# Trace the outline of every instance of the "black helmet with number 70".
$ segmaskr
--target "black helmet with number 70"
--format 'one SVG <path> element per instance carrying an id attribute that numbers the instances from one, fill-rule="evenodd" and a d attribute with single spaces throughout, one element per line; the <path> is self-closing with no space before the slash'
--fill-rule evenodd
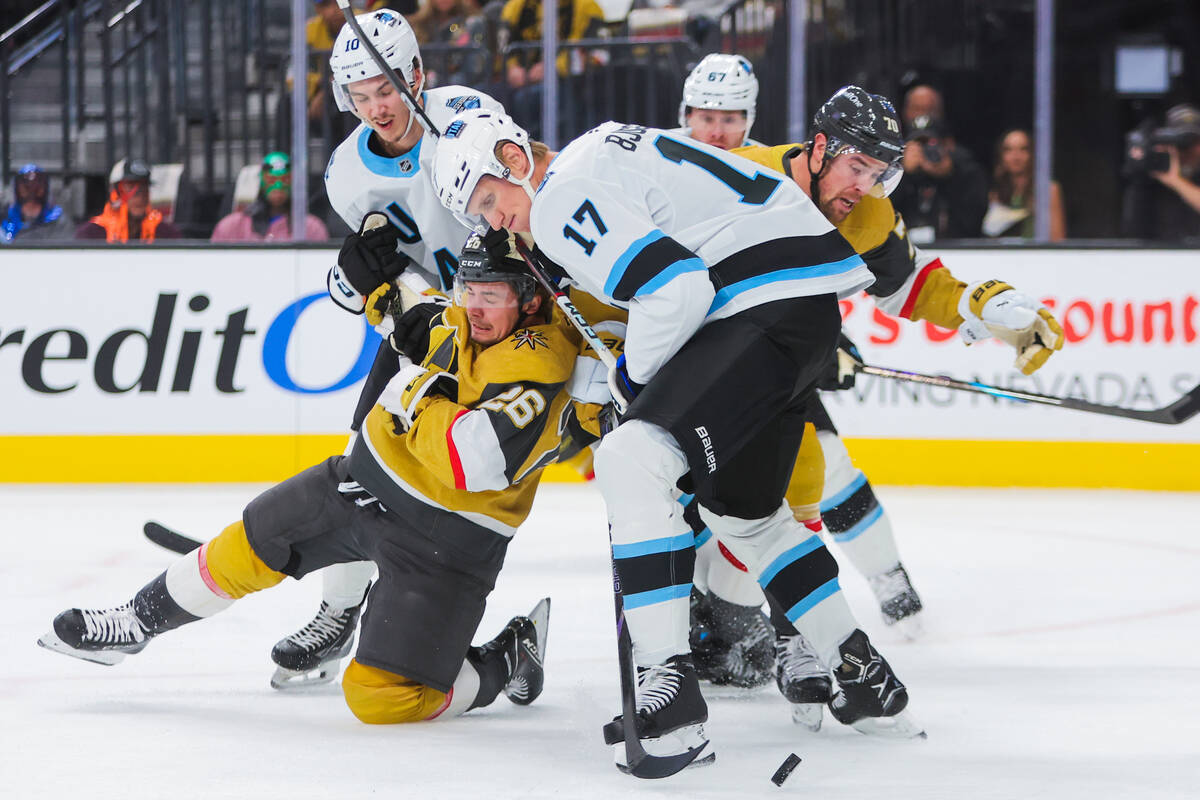
<path id="1" fill-rule="evenodd" d="M 831 160 L 844 153 L 857 152 L 887 164 L 870 194 L 881 197 L 890 195 L 903 175 L 901 160 L 905 144 L 900 129 L 899 118 L 891 101 L 882 95 L 872 94 L 857 86 L 849 85 L 840 89 L 821 106 L 814 116 L 810 134 L 824 133 L 828 140 L 821 170 L 813 176 L 815 180 Z"/>

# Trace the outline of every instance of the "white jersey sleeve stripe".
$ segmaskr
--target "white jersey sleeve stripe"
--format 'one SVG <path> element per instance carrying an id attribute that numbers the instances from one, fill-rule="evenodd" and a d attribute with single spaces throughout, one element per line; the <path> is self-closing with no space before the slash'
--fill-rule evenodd
<path id="1" fill-rule="evenodd" d="M 447 433 L 447 444 L 457 456 L 462 472 L 463 486 L 458 487 L 472 492 L 505 489 L 510 483 L 505 473 L 507 466 L 505 456 L 496 432 L 486 411 L 480 408 L 460 415 L 454 422 Z"/>

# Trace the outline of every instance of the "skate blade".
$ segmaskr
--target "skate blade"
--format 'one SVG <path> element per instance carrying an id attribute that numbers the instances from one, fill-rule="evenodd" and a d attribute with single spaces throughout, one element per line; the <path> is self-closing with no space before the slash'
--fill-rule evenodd
<path id="1" fill-rule="evenodd" d="M 74 648 L 64 642 L 51 630 L 37 640 L 38 645 L 49 650 L 82 660 L 109 666 L 116 664 L 123 660 L 126 654 L 118 651 L 87 651 Z"/>
<path id="2" fill-rule="evenodd" d="M 924 628 L 920 612 L 901 619 L 897 621 L 890 621 L 888 617 L 884 617 L 884 621 L 893 630 L 899 633 L 907 640 L 914 641 L 921 638 L 924 634 Z"/>
<path id="3" fill-rule="evenodd" d="M 801 726 L 812 732 L 816 732 L 820 730 L 823 718 L 823 704 L 811 703 L 797 703 L 791 705 L 791 714 L 793 723 Z"/>
<path id="4" fill-rule="evenodd" d="M 302 691 L 333 682 L 340 673 L 341 659 L 327 662 L 312 670 L 304 671 L 289 670 L 278 666 L 270 681 L 271 687 L 277 690 L 287 692 Z"/>
<path id="5" fill-rule="evenodd" d="M 926 739 L 927 735 L 923 728 L 906 710 L 896 715 L 887 717 L 867 717 L 851 723 L 851 727 L 863 734 L 896 739 Z"/>
<path id="6" fill-rule="evenodd" d="M 690 769 L 698 767 L 710 766 L 715 763 L 716 757 L 715 752 L 711 752 L 704 756 L 695 758 L 686 765 L 683 769 Z M 627 764 L 619 761 L 616 764 L 617 769 L 624 774 L 632 774 Z"/>
<path id="7" fill-rule="evenodd" d="M 688 753 L 697 753 L 684 768 L 695 766 L 705 766 L 715 761 L 715 751 L 705 736 L 703 723 L 691 724 L 657 737 L 639 739 L 639 743 L 649 758 L 674 760 Z M 626 774 L 631 772 L 626 759 L 626 751 L 623 738 L 615 741 L 615 764 L 618 769 Z"/>
<path id="8" fill-rule="evenodd" d="M 550 612 L 551 601 L 550 597 L 545 597 L 527 614 L 527 618 L 532 622 L 537 633 L 537 645 L 539 657 L 544 664 L 546 650 L 546 646 L 548 635 L 548 620 Z"/>

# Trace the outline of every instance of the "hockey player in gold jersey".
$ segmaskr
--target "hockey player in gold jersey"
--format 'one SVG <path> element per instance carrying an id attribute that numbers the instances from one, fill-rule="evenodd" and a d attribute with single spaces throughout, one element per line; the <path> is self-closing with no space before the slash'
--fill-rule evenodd
<path id="1" fill-rule="evenodd" d="M 581 341 L 518 261 L 490 259 L 475 239 L 467 243 L 457 272 L 454 305 L 417 304 L 398 320 L 392 339 L 402 366 L 371 411 L 349 456 L 335 456 L 272 488 L 250 502 L 239 521 L 153 579 L 122 607 L 100 610 L 74 608 L 59 614 L 38 644 L 80 658 L 110 665 L 143 649 L 152 637 L 223 610 L 241 597 L 335 563 L 372 559 L 379 567 L 379 579 L 370 590 L 357 651 L 343 677 L 344 696 L 352 712 L 365 723 L 392 723 L 430 720 L 489 704 L 502 691 L 516 704 L 530 703 L 541 693 L 549 604 L 547 597 L 527 616 L 515 617 L 495 639 L 480 647 L 470 646 L 512 535 L 528 514 L 544 465 L 552 461 L 573 406 L 565 390 Z"/>

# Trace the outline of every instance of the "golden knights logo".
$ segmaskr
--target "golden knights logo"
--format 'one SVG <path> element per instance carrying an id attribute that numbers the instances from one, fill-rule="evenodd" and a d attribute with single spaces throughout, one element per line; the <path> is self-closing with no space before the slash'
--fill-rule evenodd
<path id="1" fill-rule="evenodd" d="M 528 346 L 532 350 L 536 350 L 537 346 L 548 347 L 548 343 L 543 334 L 540 332 L 528 329 L 522 329 L 513 334 L 511 338 L 514 340 L 514 349 L 519 349 L 524 346 Z"/>

